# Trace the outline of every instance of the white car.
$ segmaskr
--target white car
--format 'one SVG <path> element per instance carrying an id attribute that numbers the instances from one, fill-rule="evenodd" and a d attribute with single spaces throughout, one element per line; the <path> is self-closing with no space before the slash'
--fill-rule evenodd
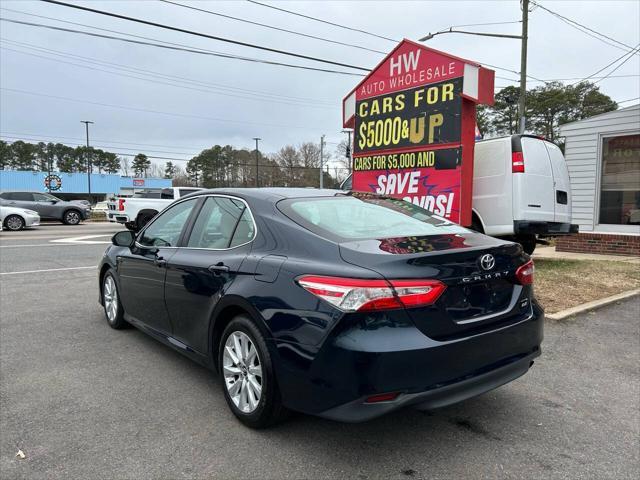
<path id="1" fill-rule="evenodd" d="M 36 211 L 14 207 L 4 206 L 0 206 L 0 223 L 4 229 L 15 231 L 20 230 L 26 227 L 40 226 L 40 216 Z"/>

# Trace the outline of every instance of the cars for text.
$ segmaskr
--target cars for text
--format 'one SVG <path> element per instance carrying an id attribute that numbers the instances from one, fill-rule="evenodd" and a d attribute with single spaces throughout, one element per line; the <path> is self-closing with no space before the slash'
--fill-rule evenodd
<path id="1" fill-rule="evenodd" d="M 220 373 L 222 389 L 231 411 L 249 427 L 263 427 L 276 422 L 291 410 L 347 422 L 364 421 L 405 406 L 429 409 L 451 404 L 496 388 L 525 374 L 539 354 L 543 333 L 543 312 L 532 294 L 533 264 L 520 245 L 479 234 L 446 221 L 408 202 L 374 195 L 328 190 L 290 189 L 223 189 L 203 191 L 173 203 L 137 234 L 130 231 L 117 232 L 99 267 L 100 299 L 110 326 L 119 329 L 130 323 L 182 353 Z"/>
<path id="2" fill-rule="evenodd" d="M 48 193 L 16 191 L 0 193 L 0 204 L 8 206 L 32 210 L 37 212 L 42 219 L 58 220 L 69 225 L 76 225 L 90 217 L 90 207 L 86 204 L 79 201 L 64 201 Z"/>

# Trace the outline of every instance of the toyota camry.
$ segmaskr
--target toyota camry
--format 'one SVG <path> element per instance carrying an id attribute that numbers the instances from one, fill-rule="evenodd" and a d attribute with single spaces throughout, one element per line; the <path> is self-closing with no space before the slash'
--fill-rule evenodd
<path id="1" fill-rule="evenodd" d="M 270 189 L 217 189 L 198 192 L 172 203 L 139 232 L 124 231 L 116 233 L 99 266 L 100 299 L 109 325 L 118 330 L 130 324 L 220 374 L 220 383 L 230 410 L 248 427 L 267 427 L 284 417 L 289 410 L 350 422 L 364 421 L 406 406 L 429 409 L 445 406 L 494 389 L 525 374 L 539 354 L 543 333 L 543 312 L 533 296 L 533 263 L 518 244 L 474 233 L 403 200 L 368 194 L 332 190 Z"/>

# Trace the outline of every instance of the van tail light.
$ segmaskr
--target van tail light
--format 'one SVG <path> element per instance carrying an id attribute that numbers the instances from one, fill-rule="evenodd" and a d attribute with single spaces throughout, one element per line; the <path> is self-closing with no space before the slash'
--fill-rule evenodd
<path id="1" fill-rule="evenodd" d="M 118 199 L 118 211 L 124 211 L 124 209 L 125 199 Z"/>
<path id="2" fill-rule="evenodd" d="M 525 171 L 524 161 L 524 157 L 522 152 L 512 152 L 512 173 L 524 173 Z"/>
<path id="3" fill-rule="evenodd" d="M 529 285 L 533 284 L 535 268 L 533 260 L 529 260 L 528 262 L 520 266 L 516 271 L 516 277 L 519 283 L 523 285 Z"/>
<path id="4" fill-rule="evenodd" d="M 447 287 L 437 280 L 374 280 L 306 275 L 298 279 L 297 283 L 307 291 L 324 300 L 343 311 L 369 311 L 395 309 L 406 307 L 426 306 L 434 303 Z"/>

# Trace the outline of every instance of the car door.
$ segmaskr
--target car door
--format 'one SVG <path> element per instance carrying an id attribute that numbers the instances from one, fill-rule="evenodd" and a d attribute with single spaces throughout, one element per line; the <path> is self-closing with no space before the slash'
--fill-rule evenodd
<path id="1" fill-rule="evenodd" d="M 250 210 L 242 200 L 225 196 L 207 196 L 189 233 L 185 236 L 184 244 L 168 261 L 165 288 L 165 297 L 170 319 L 174 327 L 174 338 L 202 354 L 206 354 L 209 335 L 208 329 L 213 310 L 230 285 L 238 275 L 242 274 L 241 267 L 244 259 L 249 253 L 256 229 Z"/>
<path id="2" fill-rule="evenodd" d="M 59 218 L 62 216 L 56 213 L 59 208 L 55 205 L 61 200 L 49 195 L 38 193 L 33 193 L 33 196 L 36 207 L 32 209 L 37 211 L 42 218 Z"/>
<path id="3" fill-rule="evenodd" d="M 550 142 L 544 142 L 550 158 L 554 180 L 555 196 L 555 212 L 554 222 L 570 223 L 572 211 L 571 201 L 570 182 L 567 165 L 561 150 L 558 146 Z"/>
<path id="4" fill-rule="evenodd" d="M 120 283 L 122 305 L 126 314 L 155 332 L 165 335 L 170 335 L 172 330 L 171 325 L 165 305 L 164 286 L 167 264 L 175 254 L 178 243 L 188 221 L 199 199 L 195 198 L 174 204 L 153 220 L 137 237 L 134 247 L 125 251 L 123 255 L 117 257 L 117 267 Z"/>

